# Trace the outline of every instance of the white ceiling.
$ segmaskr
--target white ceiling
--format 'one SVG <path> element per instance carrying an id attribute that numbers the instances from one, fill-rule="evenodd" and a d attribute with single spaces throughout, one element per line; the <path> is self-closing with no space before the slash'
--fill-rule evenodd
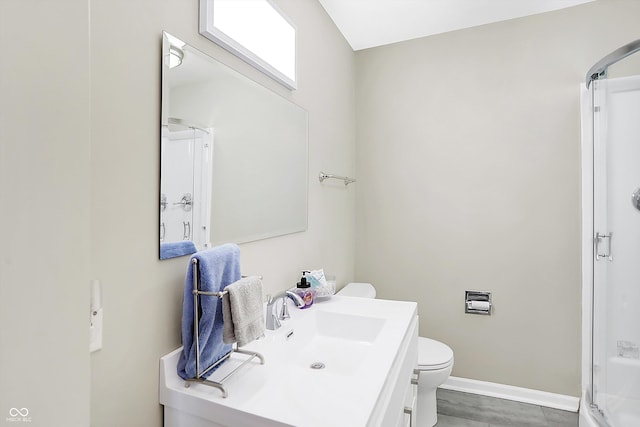
<path id="1" fill-rule="evenodd" d="M 359 50 L 451 31 L 560 9 L 589 2 L 594 0 L 319 0 L 322 5 L 354 50 Z"/>

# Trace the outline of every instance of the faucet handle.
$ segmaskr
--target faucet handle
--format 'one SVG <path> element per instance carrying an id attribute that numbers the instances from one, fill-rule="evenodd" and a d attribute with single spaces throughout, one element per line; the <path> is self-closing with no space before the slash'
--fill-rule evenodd
<path id="1" fill-rule="evenodd" d="M 271 312 L 267 313 L 265 328 L 269 330 L 275 330 L 281 327 L 281 324 L 278 318 L 278 316 Z"/>
<path id="2" fill-rule="evenodd" d="M 275 298 L 271 295 L 267 295 L 267 306 L 266 319 L 266 323 L 265 327 L 269 330 L 275 330 L 282 326 L 277 316 L 274 312 L 274 306 L 277 302 L 277 298 Z"/>
<path id="3" fill-rule="evenodd" d="M 290 314 L 289 314 L 287 302 L 288 298 L 287 294 L 285 294 L 282 298 L 282 306 L 279 317 L 277 318 L 280 320 L 286 320 L 290 319 Z"/>

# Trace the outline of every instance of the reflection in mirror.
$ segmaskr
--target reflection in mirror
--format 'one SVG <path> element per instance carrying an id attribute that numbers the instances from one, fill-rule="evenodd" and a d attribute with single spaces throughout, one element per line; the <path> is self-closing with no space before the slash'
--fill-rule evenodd
<path id="1" fill-rule="evenodd" d="M 214 245 L 228 242 L 241 243 L 307 230 L 307 180 L 308 172 L 307 113 L 301 108 L 168 34 L 164 32 L 163 43 L 160 214 L 160 259 L 189 254 Z"/>
<path id="2" fill-rule="evenodd" d="M 210 244 L 209 232 L 210 226 L 211 182 L 213 130 L 186 123 L 180 119 L 168 118 L 168 125 L 161 127 L 161 170 L 160 233 L 160 258 L 164 259 L 193 253 L 198 248 L 207 248 Z"/>

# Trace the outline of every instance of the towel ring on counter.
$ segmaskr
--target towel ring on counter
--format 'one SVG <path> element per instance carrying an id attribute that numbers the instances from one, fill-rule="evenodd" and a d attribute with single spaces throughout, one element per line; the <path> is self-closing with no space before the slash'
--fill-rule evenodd
<path id="1" fill-rule="evenodd" d="M 357 179 L 329 174 L 325 173 L 321 171 L 319 174 L 319 180 L 321 183 L 325 180 L 328 179 L 336 179 L 341 180 L 343 181 L 345 186 L 346 186 L 351 183 L 355 183 Z"/>

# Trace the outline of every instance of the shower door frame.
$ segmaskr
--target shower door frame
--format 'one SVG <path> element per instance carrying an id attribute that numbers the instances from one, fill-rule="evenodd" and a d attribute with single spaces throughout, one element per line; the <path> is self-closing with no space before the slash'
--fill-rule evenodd
<path id="1" fill-rule="evenodd" d="M 594 144 L 593 87 L 581 85 L 582 129 L 581 161 L 582 167 L 582 274 L 583 281 L 582 304 L 583 309 L 582 326 L 583 349 L 582 354 L 582 382 L 583 398 L 581 403 L 580 412 L 584 412 L 596 419 L 599 426 L 609 427 L 604 418 L 593 403 L 592 387 L 593 383 L 592 369 L 593 363 L 593 317 L 594 301 L 593 297 L 594 275 L 594 179 Z M 580 419 L 580 426 L 584 425 Z"/>
<path id="2" fill-rule="evenodd" d="M 611 341 L 609 324 L 613 320 L 607 311 L 608 303 L 604 298 L 612 298 L 611 290 L 614 286 L 607 286 L 603 292 L 598 286 L 597 280 L 610 278 L 608 268 L 612 267 L 610 257 L 598 257 L 597 233 L 609 235 L 612 227 L 608 217 L 611 207 L 610 203 L 606 198 L 609 194 L 610 164 L 608 159 L 611 141 L 609 141 L 608 117 L 601 114 L 609 114 L 606 103 L 611 95 L 616 92 L 627 92 L 640 90 L 640 75 L 608 80 L 601 80 L 594 84 L 590 90 L 583 90 L 583 145 L 582 149 L 583 181 L 583 306 L 592 310 L 584 310 L 583 319 L 583 349 L 583 388 L 586 392 L 585 398 L 590 410 L 590 415 L 603 427 L 610 427 L 598 403 L 597 392 L 601 391 L 606 394 L 608 386 L 598 390 L 599 383 L 605 381 L 596 376 L 601 374 L 607 380 L 606 363 L 612 355 L 607 343 L 602 344 L 601 339 Z M 612 247 L 615 255 L 615 236 L 608 238 L 604 246 L 610 251 Z M 604 201 L 600 201 L 595 197 L 598 191 L 606 197 Z M 603 311 L 607 323 L 603 323 L 599 319 Z M 600 353 L 596 346 L 604 346 L 605 350 Z M 600 86 L 604 86 L 597 95 L 596 88 Z M 601 373 L 593 372 L 599 365 Z M 624 201 L 618 197 L 622 206 Z"/>

